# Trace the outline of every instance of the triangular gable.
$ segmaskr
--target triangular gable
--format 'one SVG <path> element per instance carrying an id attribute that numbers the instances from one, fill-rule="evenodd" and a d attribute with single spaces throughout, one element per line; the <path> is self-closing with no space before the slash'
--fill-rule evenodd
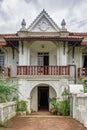
<path id="1" fill-rule="evenodd" d="M 35 32 L 59 32 L 60 30 L 60 29 L 52 19 L 52 17 L 51 19 L 47 12 L 43 9 L 43 10 L 34 21 L 30 26 L 29 25 L 28 31 Z"/>

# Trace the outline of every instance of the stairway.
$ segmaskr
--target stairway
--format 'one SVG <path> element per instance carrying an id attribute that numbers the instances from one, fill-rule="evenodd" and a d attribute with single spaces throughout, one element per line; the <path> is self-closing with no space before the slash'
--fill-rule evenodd
<path id="1" fill-rule="evenodd" d="M 32 112 L 31 116 L 30 114 L 29 116 L 34 117 L 58 117 L 56 115 L 52 115 L 49 111 L 45 110 L 41 110 L 37 112 Z"/>

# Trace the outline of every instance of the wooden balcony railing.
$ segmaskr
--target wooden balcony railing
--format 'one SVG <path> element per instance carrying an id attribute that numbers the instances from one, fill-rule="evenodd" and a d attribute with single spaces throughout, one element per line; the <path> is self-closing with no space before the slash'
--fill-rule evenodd
<path id="1" fill-rule="evenodd" d="M 78 68 L 78 77 L 80 78 L 87 77 L 87 68 Z"/>
<path id="2" fill-rule="evenodd" d="M 6 77 L 10 77 L 10 68 L 6 67 L 2 68 L 0 68 L 0 78 L 1 78 L 5 76 Z"/>
<path id="3" fill-rule="evenodd" d="M 69 75 L 70 74 L 70 70 L 69 72 L 70 69 L 70 66 L 17 66 L 17 75 Z"/>

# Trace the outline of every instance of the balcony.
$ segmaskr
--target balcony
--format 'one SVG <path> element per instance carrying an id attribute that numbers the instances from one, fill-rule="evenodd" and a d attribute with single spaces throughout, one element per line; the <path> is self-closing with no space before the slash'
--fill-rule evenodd
<path id="1" fill-rule="evenodd" d="M 83 78 L 87 77 L 87 68 L 78 68 L 78 78 Z"/>
<path id="2" fill-rule="evenodd" d="M 69 75 L 70 73 L 70 66 L 17 66 L 17 75 Z"/>
<path id="3" fill-rule="evenodd" d="M 10 77 L 10 68 L 6 67 L 2 68 L 0 68 L 0 78 L 9 77 Z"/>

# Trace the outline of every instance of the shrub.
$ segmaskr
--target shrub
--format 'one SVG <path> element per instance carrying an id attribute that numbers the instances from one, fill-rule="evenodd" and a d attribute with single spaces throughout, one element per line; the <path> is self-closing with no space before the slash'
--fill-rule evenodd
<path id="1" fill-rule="evenodd" d="M 6 127 L 8 123 L 7 121 L 0 121 L 0 127 Z M 1 130 L 1 129 L 0 128 L 0 130 Z"/>
<path id="2" fill-rule="evenodd" d="M 87 93 L 87 78 L 83 78 L 85 79 L 82 79 L 84 87 L 84 93 Z"/>
<path id="3" fill-rule="evenodd" d="M 62 101 L 58 101 L 54 98 L 49 98 L 49 102 L 53 105 L 52 106 L 50 110 L 51 113 L 57 115 L 67 116 L 70 115 L 70 102 L 69 97 L 70 95 L 67 89 L 65 88 L 63 93 L 62 94 Z"/>
<path id="4" fill-rule="evenodd" d="M 59 111 L 60 115 L 65 116 L 69 116 L 70 114 L 70 103 L 69 99 L 68 99 L 61 101 L 59 104 Z"/>
<path id="5" fill-rule="evenodd" d="M 68 90 L 68 88 L 67 90 L 65 86 L 64 91 L 62 94 L 63 102 L 62 100 L 59 104 L 59 113 L 64 116 L 69 116 L 70 114 L 70 99 L 69 98 L 70 94 Z"/>
<path id="6" fill-rule="evenodd" d="M 21 101 L 17 100 L 17 110 L 16 108 L 17 112 L 21 112 L 26 111 L 27 113 L 27 106 L 26 101 L 22 100 Z"/>
<path id="7" fill-rule="evenodd" d="M 12 101 L 12 98 L 17 95 L 18 91 L 17 92 L 17 87 L 16 87 L 11 79 L 7 78 L 8 79 L 0 79 L 0 102 Z"/>
<path id="8" fill-rule="evenodd" d="M 0 91 L 0 103 L 6 102 L 7 101 L 6 96 L 2 93 Z"/>
<path id="9" fill-rule="evenodd" d="M 58 101 L 54 98 L 49 98 L 49 102 L 52 104 L 52 108 L 50 110 L 51 113 L 55 115 L 59 114 L 58 113 L 58 110 L 59 102 L 56 102 Z"/>

